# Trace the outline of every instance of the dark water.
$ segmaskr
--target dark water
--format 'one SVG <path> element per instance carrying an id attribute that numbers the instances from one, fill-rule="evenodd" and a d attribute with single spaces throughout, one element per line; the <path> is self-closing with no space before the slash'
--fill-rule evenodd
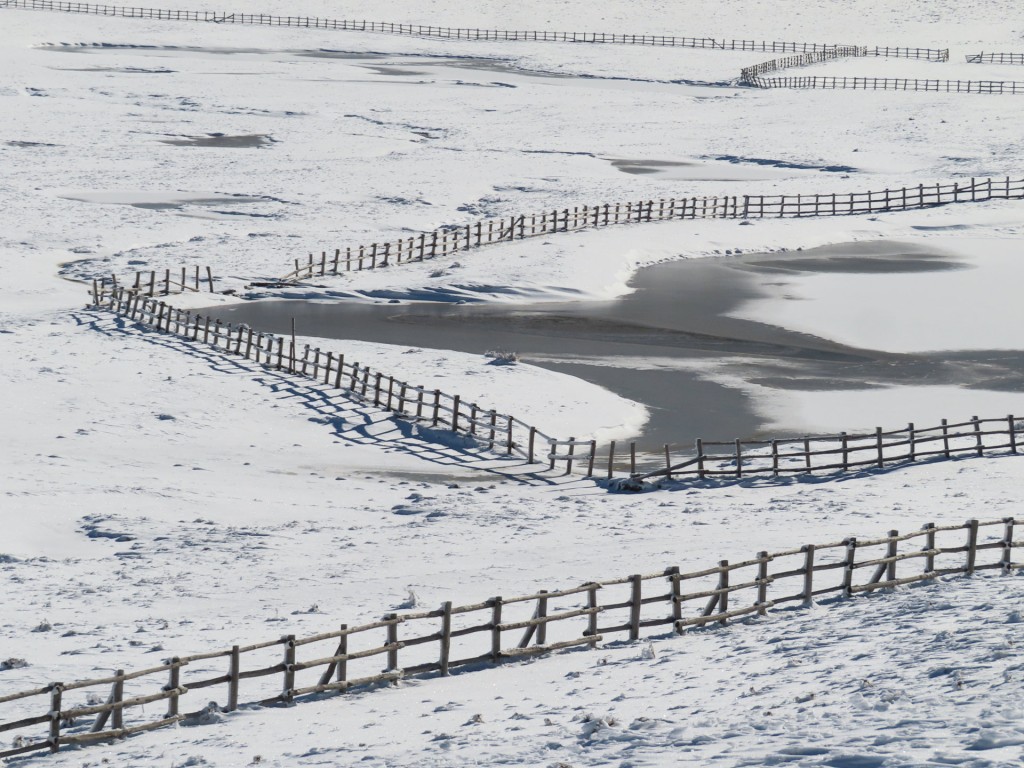
<path id="1" fill-rule="evenodd" d="M 617 301 L 511 305 L 420 302 L 402 304 L 351 302 L 322 303 L 298 300 L 268 300 L 210 310 L 227 322 L 245 322 L 262 331 L 287 333 L 294 317 L 300 334 L 454 350 L 480 354 L 490 350 L 516 350 L 522 360 L 588 380 L 648 406 L 652 414 L 639 445 L 650 450 L 664 443 L 686 444 L 698 436 L 713 439 L 764 437 L 762 423 L 741 391 L 702 379 L 679 365 L 709 362 L 742 379 L 789 392 L 862 388 L 887 384 L 945 384 L 1005 390 L 1024 386 L 1024 354 L 1015 352 L 976 352 L 928 354 L 894 354 L 848 347 L 817 337 L 765 324 L 724 316 L 746 299 L 774 295 L 771 286 L 781 272 L 899 272 L 964 268 L 954 261 L 892 243 L 872 243 L 788 253 L 758 254 L 667 263 L 641 270 L 632 282 L 636 292 Z"/>

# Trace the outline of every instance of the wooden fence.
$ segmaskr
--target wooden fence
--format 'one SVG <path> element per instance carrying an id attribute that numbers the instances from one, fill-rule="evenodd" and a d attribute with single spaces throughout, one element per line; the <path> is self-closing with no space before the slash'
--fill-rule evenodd
<path id="1" fill-rule="evenodd" d="M 438 609 L 385 614 L 378 620 L 303 637 L 290 635 L 229 649 L 169 658 L 158 666 L 69 683 L 55 682 L 30 690 L 0 695 L 0 732 L 19 732 L 11 748 L 0 751 L 0 758 L 121 738 L 221 711 L 232 712 L 243 702 L 270 706 L 416 677 L 449 675 L 452 670 L 486 668 L 506 661 L 577 647 L 596 648 L 602 641 L 618 636 L 635 642 L 648 630 L 667 628 L 677 633 L 754 614 L 763 616 L 784 603 L 808 604 L 823 596 L 853 596 L 953 574 L 971 575 L 986 569 L 1009 574 L 1023 567 L 1013 556 L 1024 541 L 1014 541 L 1015 518 L 949 525 L 926 524 L 921 530 L 871 539 L 850 538 L 771 553 L 763 550 L 744 562 L 719 561 L 718 565 L 684 573 L 677 566 L 511 598 L 499 596 L 464 606 L 446 602 Z M 164 713 L 144 706 L 164 701 Z"/>
<path id="2" fill-rule="evenodd" d="M 867 47 L 849 46 L 842 46 L 829 51 L 815 52 L 797 55 L 771 60 L 741 69 L 740 83 L 747 85 L 753 85 L 758 77 L 766 73 L 795 67 L 799 67 L 841 58 L 854 57 L 864 57 L 868 55 Z"/>
<path id="3" fill-rule="evenodd" d="M 749 84 L 754 87 L 764 89 L 781 88 L 804 89 L 841 89 L 907 91 L 925 91 L 985 94 L 1024 94 L 1024 82 L 1019 81 L 959 80 L 948 80 L 904 78 L 848 77 L 807 76 L 801 77 L 754 78 Z"/>
<path id="4" fill-rule="evenodd" d="M 530 464 L 545 463 L 553 470 L 558 462 L 566 461 L 566 471 L 571 473 L 574 462 L 586 461 L 595 455 L 595 441 L 559 440 L 510 415 L 502 414 L 455 395 L 409 383 L 346 358 L 343 353 L 324 352 L 306 345 L 299 351 L 293 338 L 257 332 L 249 326 L 225 324 L 219 319 L 181 310 L 141 292 L 121 286 L 113 287 L 94 285 L 93 305 L 107 309 L 154 330 L 209 345 L 226 353 L 238 355 L 273 369 L 304 377 L 326 388 L 345 391 L 347 395 L 427 426 L 473 437 L 482 449 L 524 457 Z"/>
<path id="5" fill-rule="evenodd" d="M 664 465 L 653 470 L 650 465 L 659 458 L 638 456 L 635 441 L 623 446 L 615 441 L 600 447 L 596 440 L 558 439 L 511 415 L 499 413 L 454 395 L 416 385 L 348 360 L 343 353 L 326 352 L 306 345 L 299 351 L 293 337 L 260 333 L 245 325 L 234 327 L 215 318 L 199 316 L 122 286 L 94 294 L 95 304 L 162 333 L 170 333 L 308 380 L 329 390 L 342 390 L 348 396 L 423 425 L 472 437 L 479 448 L 505 455 L 518 455 L 531 464 L 546 464 L 550 471 L 563 464 L 567 475 L 576 470 L 588 477 L 605 476 L 610 480 L 627 474 L 626 488 L 638 488 L 641 481 L 655 479 L 739 479 L 758 475 L 776 477 L 798 473 L 860 471 L 871 468 L 879 469 L 928 459 L 1015 453 L 1024 441 L 1024 423 L 1012 415 L 950 423 L 944 419 L 940 426 L 883 431 L 880 427 L 869 433 L 801 437 L 796 439 L 712 441 L 697 439 L 693 454 L 677 446 L 664 445 Z"/>
<path id="6" fill-rule="evenodd" d="M 161 271 L 135 272 L 133 278 L 119 282 L 116 275 L 106 276 L 93 280 L 92 294 L 94 304 L 98 304 L 100 295 L 115 290 L 122 285 L 137 294 L 144 296 L 169 295 L 173 293 L 200 292 L 204 283 L 211 294 L 215 289 L 214 278 L 210 267 L 205 267 L 205 275 L 197 264 L 191 270 L 183 265 L 179 271 L 167 268 Z"/>
<path id="7" fill-rule="evenodd" d="M 693 477 L 700 479 L 719 477 L 739 478 L 760 475 L 777 477 L 788 474 L 875 469 L 937 457 L 947 459 L 963 456 L 1003 453 L 1017 454 L 1019 446 L 1024 447 L 1024 421 L 1010 416 L 982 419 L 975 416 L 966 421 L 951 423 L 944 418 L 939 426 L 920 428 L 911 423 L 901 429 L 884 431 L 880 426 L 869 432 L 756 441 L 738 439 L 728 442 L 696 440 L 694 451 L 680 462 L 673 463 L 669 445 L 665 446 L 665 466 L 652 471 L 631 474 L 634 480 Z"/>
<path id="8" fill-rule="evenodd" d="M 967 63 L 996 64 L 1024 65 L 1024 53 L 980 53 L 965 56 Z"/>
<path id="9" fill-rule="evenodd" d="M 343 20 L 315 17 L 158 9 L 47 0 L 0 0 L 0 7 L 176 21 L 193 21 L 214 23 L 297 27 L 318 29 L 381 33 L 432 38 L 495 41 L 523 41 L 642 45 L 738 51 L 797 53 L 833 50 L 837 44 L 742 40 L 720 40 L 706 37 L 590 32 L 564 32 L 541 30 L 504 30 L 406 24 L 360 20 Z M 924 51 L 928 49 L 890 48 L 875 48 L 895 53 L 882 55 L 902 55 L 898 51 Z"/>
<path id="10" fill-rule="evenodd" d="M 310 253 L 306 262 L 295 261 L 294 269 L 279 279 L 293 281 L 343 272 L 371 269 L 447 256 L 462 251 L 526 238 L 611 225 L 671 220 L 720 218 L 733 219 L 853 215 L 925 208 L 960 202 L 973 202 L 997 199 L 1024 199 L 1024 179 L 1006 178 L 968 179 L 958 181 L 855 193 L 768 196 L 758 195 L 677 198 L 579 206 L 444 227 L 432 232 L 386 242 L 320 251 L 319 259 Z"/>

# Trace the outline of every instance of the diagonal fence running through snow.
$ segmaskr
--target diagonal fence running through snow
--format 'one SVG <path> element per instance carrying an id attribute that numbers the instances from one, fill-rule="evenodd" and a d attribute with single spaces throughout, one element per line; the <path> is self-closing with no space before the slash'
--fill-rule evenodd
<path id="1" fill-rule="evenodd" d="M 690 572 L 671 567 L 516 597 L 497 597 L 461 606 L 446 601 L 439 609 L 384 614 L 381 619 L 303 637 L 292 635 L 196 654 L 170 657 L 158 665 L 92 679 L 51 683 L 29 690 L 0 694 L 0 732 L 17 734 L 11 747 L 0 751 L 0 758 L 118 739 L 185 721 L 198 723 L 244 704 L 282 705 L 416 677 L 445 676 L 460 669 L 470 672 L 510 661 L 572 648 L 597 648 L 600 643 L 615 639 L 638 641 L 648 629 L 668 628 L 676 634 L 746 616 L 765 616 L 786 603 L 807 605 L 826 597 L 844 598 L 951 575 L 970 575 L 991 569 L 1008 575 L 1024 568 L 1013 556 L 1024 544 L 1015 540 L 1015 518 L 942 525 L 928 524 L 919 530 L 869 539 L 851 538 L 776 552 L 761 551 L 744 562 L 719 561 L 717 565 Z M 167 708 L 163 713 L 144 709 L 147 703 Z M 217 701 L 211 702 L 208 688 L 217 691 Z"/>

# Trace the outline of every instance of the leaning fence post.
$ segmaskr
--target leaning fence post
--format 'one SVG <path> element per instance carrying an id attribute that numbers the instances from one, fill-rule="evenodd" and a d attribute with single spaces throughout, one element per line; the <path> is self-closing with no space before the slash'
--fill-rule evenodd
<path id="1" fill-rule="evenodd" d="M 968 530 L 967 553 L 967 559 L 965 571 L 967 575 L 972 575 L 975 570 L 979 524 L 978 519 L 969 519 L 965 525 Z"/>

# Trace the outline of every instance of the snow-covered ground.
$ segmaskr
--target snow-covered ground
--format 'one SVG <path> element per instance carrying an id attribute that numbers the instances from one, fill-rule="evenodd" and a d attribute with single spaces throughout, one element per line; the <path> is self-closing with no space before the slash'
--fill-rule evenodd
<path id="1" fill-rule="evenodd" d="M 199 264 L 241 281 L 288 272 L 293 258 L 481 218 L 600 202 L 694 195 L 857 191 L 975 176 L 1021 175 L 1020 98 L 960 94 L 764 91 L 692 84 L 728 82 L 767 54 L 609 46 L 433 41 L 370 34 L 168 23 L 0 9 L 0 467 L 1 658 L 24 658 L 29 666 L 0 672 L 0 693 L 152 663 L 165 657 L 373 619 L 416 596 L 422 605 L 480 599 L 672 565 L 699 566 L 772 548 L 1017 512 L 1024 484 L 1018 458 L 940 462 L 860 477 L 727 484 L 634 496 L 611 495 L 581 478 L 516 474 L 505 462 L 464 452 L 342 398 L 328 400 L 284 378 L 139 331 L 85 309 L 86 285 L 64 279 Z M 643 658 L 643 645 L 621 645 L 277 711 L 245 711 L 214 725 L 149 734 L 122 744 L 26 760 L 31 764 L 221 765 L 401 765 L 671 765 L 1006 766 L 1021 762 L 1019 580 L 979 576 L 654 642 L 655 658 Z M 974 270 L 891 276 L 877 302 L 906 313 L 898 335 L 861 314 L 865 275 L 788 276 L 789 313 L 767 317 L 756 302 L 741 309 L 749 317 L 881 349 L 1018 348 L 1015 253 L 1022 231 L 1021 203 L 1010 201 L 830 220 L 672 222 L 562 235 L 460 255 L 459 264 L 414 265 L 339 278 L 327 289 L 348 294 L 380 290 L 491 300 L 606 299 L 623 294 L 634 269 L 657 261 L 885 238 L 936 248 L 977 263 Z M 1021 9 L 1013 2 L 687 3 L 508 3 L 399 2 L 382 5 L 266 1 L 260 11 L 502 28 L 581 29 L 952 48 L 950 64 L 855 59 L 859 74 L 965 78 L 964 52 L 1023 49 Z M 489 366 L 483 356 L 349 343 L 361 361 L 488 402 L 558 434 L 635 435 L 646 415 L 642 407 L 583 382 L 526 366 Z M 908 410 L 932 397 L 943 414 L 1024 412 L 1021 394 L 918 389 L 901 393 Z M 903 408 L 827 391 L 801 398 L 809 423 L 875 408 L 882 423 L 910 421 Z M 622 160 L 690 162 L 653 174 L 626 174 Z M 246 138 L 227 148 L 181 144 L 216 133 Z M 1005 69 L 970 65 L 972 78 L 999 79 Z M 210 10 L 256 10 L 247 3 L 216 3 Z"/>

